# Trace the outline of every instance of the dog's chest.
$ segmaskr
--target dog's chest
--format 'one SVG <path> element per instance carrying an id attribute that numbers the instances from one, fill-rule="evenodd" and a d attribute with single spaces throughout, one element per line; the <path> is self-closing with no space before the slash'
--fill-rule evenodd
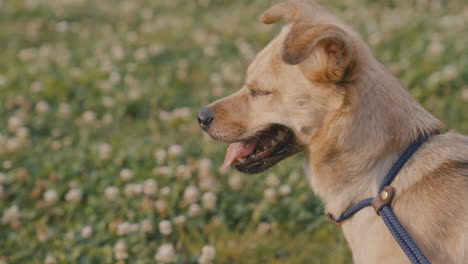
<path id="1" fill-rule="evenodd" d="M 409 263 L 407 258 L 401 250 L 395 240 L 390 234 L 381 220 L 376 215 L 371 207 L 362 210 L 351 218 L 343 223 L 342 229 L 353 255 L 353 262 L 357 264 L 373 264 L 377 263 L 381 264 L 400 263 Z"/>

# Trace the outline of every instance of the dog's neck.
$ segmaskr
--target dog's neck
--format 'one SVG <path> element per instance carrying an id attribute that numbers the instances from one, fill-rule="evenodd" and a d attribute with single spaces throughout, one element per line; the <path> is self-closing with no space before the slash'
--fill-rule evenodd
<path id="1" fill-rule="evenodd" d="M 346 209 L 359 200 L 376 195 L 378 186 L 389 169 L 403 151 L 422 133 L 430 133 L 441 128 L 441 123 L 422 107 L 410 94 L 396 78 L 379 63 L 374 60 L 374 65 L 362 70 L 359 78 L 351 85 L 347 89 L 346 101 L 340 110 L 332 112 L 325 118 L 321 127 L 315 134 L 306 151 L 307 169 L 310 174 L 312 187 L 316 193 L 324 201 L 326 210 L 337 217 Z"/>

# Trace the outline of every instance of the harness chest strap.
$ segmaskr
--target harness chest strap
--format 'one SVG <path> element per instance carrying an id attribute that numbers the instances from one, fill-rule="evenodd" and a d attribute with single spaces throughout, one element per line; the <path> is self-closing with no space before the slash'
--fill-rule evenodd
<path id="1" fill-rule="evenodd" d="M 382 219 L 389 230 L 404 252 L 413 264 L 431 264 L 405 229 L 401 224 L 393 212 L 390 206 L 395 194 L 395 190 L 390 185 L 393 180 L 404 165 L 429 136 L 429 135 L 421 136 L 406 149 L 389 171 L 383 181 L 379 188 L 378 195 L 373 198 L 367 198 L 355 204 L 340 215 L 340 217 L 336 219 L 329 213 L 326 214 L 330 221 L 339 226 L 348 218 L 367 206 L 372 206 L 376 212 Z"/>

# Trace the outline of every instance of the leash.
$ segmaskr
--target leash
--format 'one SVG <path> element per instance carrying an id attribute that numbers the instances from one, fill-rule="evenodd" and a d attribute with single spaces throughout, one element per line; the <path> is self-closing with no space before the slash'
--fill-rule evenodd
<path id="1" fill-rule="evenodd" d="M 430 135 L 422 135 L 406 149 L 389 171 L 385 177 L 379 188 L 377 197 L 371 198 L 366 198 L 355 204 L 351 207 L 341 214 L 339 218 L 335 219 L 331 214 L 327 213 L 329 220 L 340 226 L 342 222 L 367 206 L 373 206 L 377 214 L 381 216 L 385 224 L 401 248 L 413 264 L 431 264 L 408 233 L 398 220 L 390 206 L 395 193 L 394 188 L 390 186 L 393 180 L 404 165 L 429 136 Z"/>

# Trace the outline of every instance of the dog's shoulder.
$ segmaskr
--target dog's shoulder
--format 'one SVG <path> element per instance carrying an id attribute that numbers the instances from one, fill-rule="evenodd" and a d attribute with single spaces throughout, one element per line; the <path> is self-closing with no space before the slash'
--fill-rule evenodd
<path id="1" fill-rule="evenodd" d="M 465 253 L 468 249 L 464 245 L 468 245 L 467 227 L 468 215 L 468 169 L 468 137 L 455 132 L 443 134 L 431 137 L 415 154 L 397 177 L 393 185 L 397 191 L 397 196 L 394 202 L 394 208 L 396 213 L 412 234 L 428 254 L 428 257 L 438 263 L 463 263 Z"/>

